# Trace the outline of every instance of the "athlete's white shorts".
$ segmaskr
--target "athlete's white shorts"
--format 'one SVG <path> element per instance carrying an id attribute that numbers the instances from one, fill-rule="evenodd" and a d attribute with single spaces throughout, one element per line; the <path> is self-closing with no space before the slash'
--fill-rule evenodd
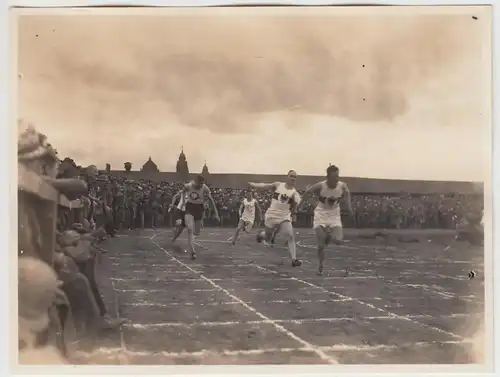
<path id="1" fill-rule="evenodd" d="M 243 222 L 244 224 L 244 228 L 248 233 L 253 228 L 254 222 L 255 219 L 251 218 L 243 217 L 241 218 L 240 219 L 240 223 Z"/>
<path id="2" fill-rule="evenodd" d="M 269 214 L 266 213 L 265 216 L 264 223 L 265 227 L 270 228 L 275 228 L 280 225 L 284 222 L 287 221 L 291 221 L 291 217 L 290 213 L 281 215 Z"/>
<path id="3" fill-rule="evenodd" d="M 330 213 L 326 212 L 314 211 L 313 230 L 319 227 L 328 228 L 335 228 L 339 227 L 342 228 L 342 223 L 340 214 L 336 213 Z"/>

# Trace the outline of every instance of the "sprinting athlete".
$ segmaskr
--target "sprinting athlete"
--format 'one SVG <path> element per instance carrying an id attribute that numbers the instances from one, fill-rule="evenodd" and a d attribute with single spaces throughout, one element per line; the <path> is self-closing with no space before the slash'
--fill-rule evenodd
<path id="1" fill-rule="evenodd" d="M 341 218 L 340 201 L 344 200 L 351 217 L 353 213 L 350 194 L 347 184 L 339 180 L 339 169 L 335 166 L 331 165 L 326 170 L 326 180 L 317 183 L 307 188 L 302 197 L 302 201 L 310 194 L 316 194 L 318 197 L 318 203 L 314 211 L 313 229 L 315 230 L 317 241 L 318 258 L 319 260 L 318 275 L 322 275 L 324 267 L 324 249 L 332 240 L 336 244 L 341 244 L 343 241 L 343 231 Z"/>
<path id="2" fill-rule="evenodd" d="M 240 206 L 239 211 L 240 217 L 239 222 L 231 241 L 232 244 L 235 245 L 239 235 L 240 231 L 250 232 L 253 227 L 255 221 L 256 213 L 257 209 L 259 213 L 259 218 L 262 218 L 262 210 L 259 204 L 256 199 L 255 199 L 251 190 L 248 190 L 246 196 L 243 200 Z"/>
<path id="3" fill-rule="evenodd" d="M 185 211 L 187 196 L 181 189 L 173 198 L 170 207 L 172 211 L 173 208 L 173 218 L 175 222 L 174 228 L 174 232 L 172 240 L 173 244 L 176 240 L 182 233 L 186 226 L 185 221 Z"/>
<path id="4" fill-rule="evenodd" d="M 197 175 L 195 180 L 186 184 L 183 189 L 183 195 L 186 195 L 185 208 L 185 223 L 188 233 L 188 246 L 192 260 L 196 259 L 196 254 L 193 242 L 193 236 L 197 236 L 200 234 L 201 226 L 201 222 L 203 218 L 204 210 L 204 203 L 207 198 L 213 207 L 214 217 L 219 223 L 220 221 L 219 214 L 210 190 L 205 184 L 205 178 L 201 175 Z"/>
<path id="5" fill-rule="evenodd" d="M 270 242 L 275 231 L 283 233 L 287 240 L 287 243 L 291 258 L 293 268 L 301 265 L 301 261 L 296 258 L 296 250 L 295 237 L 292 222 L 295 218 L 296 209 L 300 201 L 300 196 L 295 187 L 297 173 L 293 170 L 288 171 L 287 182 L 259 183 L 249 182 L 250 187 L 257 189 L 272 189 L 273 194 L 270 205 L 265 214 L 264 219 L 265 230 L 262 235 L 267 244 Z M 262 233 L 259 233 L 259 240 Z"/>

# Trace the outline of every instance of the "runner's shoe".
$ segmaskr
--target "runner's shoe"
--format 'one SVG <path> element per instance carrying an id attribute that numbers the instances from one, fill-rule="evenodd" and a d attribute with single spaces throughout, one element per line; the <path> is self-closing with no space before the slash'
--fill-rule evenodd
<path id="1" fill-rule="evenodd" d="M 318 276 L 322 276 L 323 274 L 323 265 L 319 265 L 317 273 Z"/>
<path id="2" fill-rule="evenodd" d="M 292 267 L 297 267 L 302 265 L 302 262 L 300 260 L 296 259 L 292 261 Z"/>

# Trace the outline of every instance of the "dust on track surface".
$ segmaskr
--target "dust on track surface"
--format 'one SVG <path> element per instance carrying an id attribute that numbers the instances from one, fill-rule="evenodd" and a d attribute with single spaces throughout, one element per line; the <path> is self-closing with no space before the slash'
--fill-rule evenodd
<path id="1" fill-rule="evenodd" d="M 297 230 L 298 256 L 305 262 L 300 268 L 292 268 L 281 240 L 277 240 L 275 250 L 256 244 L 253 236 L 244 235 L 234 248 L 227 241 L 233 231 L 228 229 L 204 229 L 198 240 L 198 259 L 193 261 L 178 248 L 172 248 L 169 241 L 170 231 L 133 231 L 109 241 L 107 259 L 101 267 L 104 278 L 101 286 L 109 310 L 128 320 L 121 330 L 101 338 L 98 343 L 82 344 L 75 360 L 81 362 L 116 364 L 311 364 L 337 363 L 348 364 L 470 363 L 475 361 L 473 338 L 484 315 L 483 252 L 479 249 L 452 247 L 445 252 L 441 242 L 403 243 L 355 239 L 340 247 L 328 247 L 325 277 L 316 276 L 316 255 L 312 230 Z M 467 279 L 467 273 L 473 267 L 479 276 L 473 280 Z M 180 246 L 187 244 L 181 237 Z"/>

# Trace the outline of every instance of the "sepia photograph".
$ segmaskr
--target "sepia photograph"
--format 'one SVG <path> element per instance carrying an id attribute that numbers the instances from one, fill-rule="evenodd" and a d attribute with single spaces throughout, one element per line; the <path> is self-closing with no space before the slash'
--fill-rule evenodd
<path id="1" fill-rule="evenodd" d="M 11 9 L 12 85 L 17 133 L 17 260 L 18 312 L 10 326 L 18 328 L 18 365 L 241 365 L 390 365 L 491 366 L 492 296 L 492 34 L 491 6 L 390 6 L 270 7 L 15 9 Z"/>

